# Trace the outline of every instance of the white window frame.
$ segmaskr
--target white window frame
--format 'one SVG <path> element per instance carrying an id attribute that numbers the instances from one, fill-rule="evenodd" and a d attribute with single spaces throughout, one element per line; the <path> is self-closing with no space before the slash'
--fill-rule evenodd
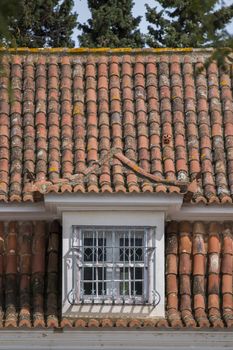
<path id="1" fill-rule="evenodd" d="M 86 303 L 99 304 L 132 304 L 143 305 L 150 304 L 157 305 L 160 301 L 160 296 L 156 289 L 155 271 L 156 267 L 156 249 L 155 245 L 156 235 L 156 227 L 114 226 L 74 226 L 71 235 L 71 250 L 73 271 L 72 278 L 72 290 L 68 292 L 70 304 L 75 305 Z M 96 247 L 93 245 L 87 247 L 92 251 L 92 261 L 85 261 L 84 256 L 86 247 L 84 245 L 85 233 L 89 235 L 93 241 L 99 238 L 106 240 L 99 249 L 104 249 L 105 255 L 105 259 L 98 261 L 97 255 L 94 254 Z M 124 253 L 128 248 L 135 253 L 137 248 L 131 245 L 132 238 L 134 242 L 137 237 L 141 237 L 142 241 L 142 247 L 138 246 L 142 251 L 142 260 L 138 261 L 133 259 L 125 260 L 121 261 L 119 255 L 122 248 Z M 142 272 L 141 283 L 142 281 L 142 295 L 136 295 L 131 288 L 131 283 L 135 286 L 135 274 L 136 268 L 140 268 Z M 92 268 L 91 273 L 95 278 L 92 282 L 86 281 L 84 275 L 85 268 Z M 128 284 L 129 290 L 129 295 L 120 293 L 120 287 L 121 283 Z M 98 278 L 99 267 L 103 273 L 100 281 L 104 294 L 98 292 L 99 283 Z M 92 284 L 92 292 L 88 294 L 85 293 L 85 283 Z M 120 240 L 123 236 L 124 242 L 128 239 L 129 245 L 120 245 Z M 120 276 L 120 271 L 123 267 L 123 277 Z M 128 268 L 128 279 L 125 274 Z M 133 268 L 133 275 L 129 274 Z"/>

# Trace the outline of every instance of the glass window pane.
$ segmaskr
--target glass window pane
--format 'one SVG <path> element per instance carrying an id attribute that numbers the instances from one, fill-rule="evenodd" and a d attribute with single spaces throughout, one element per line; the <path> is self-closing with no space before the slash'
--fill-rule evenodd
<path id="1" fill-rule="evenodd" d="M 98 283 L 98 294 L 104 296 L 106 293 L 106 281 L 105 283 L 106 277 L 106 268 L 101 268 L 103 267 L 99 268 L 98 269 L 98 281 L 101 281 L 99 282 Z"/>
<path id="2" fill-rule="evenodd" d="M 120 268 L 120 280 L 123 282 L 120 282 L 120 295 L 123 296 L 128 296 L 130 291 L 129 290 L 129 268 L 125 267 L 126 268 Z"/>
<path id="3" fill-rule="evenodd" d="M 134 284 L 132 281 L 131 283 L 132 295 L 137 296 L 141 296 L 143 292 L 142 293 L 143 287 L 142 282 L 135 282 L 135 289 L 134 288 Z"/>
<path id="4" fill-rule="evenodd" d="M 98 260 L 101 261 L 106 261 L 106 239 L 100 238 L 98 240 L 98 252 L 97 250 L 98 256 Z"/>
<path id="5" fill-rule="evenodd" d="M 91 238 L 85 238 L 84 241 L 84 261 L 91 262 L 89 261 L 93 261 L 94 256 L 93 255 L 93 239 Z"/>
<path id="6" fill-rule="evenodd" d="M 92 280 L 94 276 L 93 275 L 93 269 L 90 267 L 85 267 L 84 270 L 84 280 Z"/>
<path id="7" fill-rule="evenodd" d="M 135 274 L 134 279 L 136 280 L 144 278 L 143 277 L 143 268 L 137 267 L 136 267 L 134 271 L 135 271 Z"/>
<path id="8" fill-rule="evenodd" d="M 132 278 L 131 281 L 131 286 L 132 294 L 133 296 L 137 296 L 142 295 L 142 291 L 143 285 L 142 281 L 143 277 L 143 268 L 142 268 L 134 267 L 136 268 L 131 268 L 131 274 Z"/>
<path id="9" fill-rule="evenodd" d="M 84 283 L 84 295 L 92 295 L 92 283 Z"/>
<path id="10" fill-rule="evenodd" d="M 144 286 L 144 249 L 144 229 L 125 229 L 107 230 L 98 227 L 91 230 L 78 228 L 80 233 L 80 241 L 83 246 L 81 249 L 82 254 L 80 260 L 82 264 L 80 268 L 81 274 L 79 279 L 85 302 L 85 296 L 94 296 L 94 302 L 100 303 L 104 300 L 112 301 L 116 297 L 118 301 L 124 299 L 124 302 L 131 303 L 143 301 L 143 295 L 145 295 Z M 90 303 L 91 298 L 87 299 Z"/>
<path id="11" fill-rule="evenodd" d="M 143 261 L 144 257 L 143 256 L 143 251 L 142 246 L 143 248 L 143 242 L 142 238 L 137 238 L 135 239 L 134 248 L 134 254 L 133 259 L 136 261 Z"/>

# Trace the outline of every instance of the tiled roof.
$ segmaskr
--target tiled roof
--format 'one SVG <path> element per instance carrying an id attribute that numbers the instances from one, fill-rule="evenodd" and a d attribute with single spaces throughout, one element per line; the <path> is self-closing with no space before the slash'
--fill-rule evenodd
<path id="1" fill-rule="evenodd" d="M 21 223 L 15 222 L 6 223 L 0 222 L 0 327 L 17 326 L 23 327 L 42 326 L 53 324 L 54 326 L 58 325 L 58 315 L 60 304 L 60 270 L 61 257 L 59 254 L 61 250 L 59 237 L 61 237 L 59 224 L 55 221 L 50 227 L 44 222 L 25 222 Z"/>
<path id="2" fill-rule="evenodd" d="M 181 51 L 129 50 L 110 50 L 58 52 L 51 51 L 7 52 L 1 55 L 0 90 L 0 199 L 4 201 L 34 201 L 34 193 L 61 192 L 67 191 L 72 192 L 180 192 L 179 186 L 157 184 L 145 177 L 138 176 L 137 167 L 141 168 L 147 173 L 170 180 L 192 181 L 200 170 L 202 174 L 197 191 L 192 200 L 196 202 L 211 203 L 232 203 L 233 187 L 233 115 L 232 92 L 232 67 L 228 67 L 226 71 L 221 71 L 213 62 L 205 69 L 202 65 L 210 51 L 197 51 L 189 49 Z M 126 167 L 113 153 L 117 151 L 133 162 L 135 169 Z"/>
<path id="3" fill-rule="evenodd" d="M 233 245 L 232 236 L 233 222 L 227 223 L 223 225 L 213 222 L 206 224 L 199 222 L 189 223 L 191 222 L 173 222 L 167 225 L 166 234 L 166 293 L 167 301 L 166 303 L 168 319 L 171 326 L 180 326 L 185 323 L 186 327 L 196 325 L 202 327 L 222 327 L 226 324 L 229 328 L 233 326 L 232 293 L 232 273 L 233 267 L 232 263 Z"/>
<path id="4" fill-rule="evenodd" d="M 43 222 L 16 222 L 6 223 L 0 222 L 0 327 L 87 327 L 139 327 L 143 326 L 170 327 L 233 327 L 232 292 L 232 275 L 233 269 L 232 260 L 233 248 L 232 244 L 233 222 L 222 225 L 213 222 L 206 224 L 199 222 L 190 223 L 186 222 L 171 222 L 166 227 L 166 319 L 91 319 L 87 320 L 78 318 L 73 320 L 61 319 L 60 315 L 61 299 L 60 291 L 61 271 L 61 263 L 60 226 L 56 221 L 50 225 Z"/>

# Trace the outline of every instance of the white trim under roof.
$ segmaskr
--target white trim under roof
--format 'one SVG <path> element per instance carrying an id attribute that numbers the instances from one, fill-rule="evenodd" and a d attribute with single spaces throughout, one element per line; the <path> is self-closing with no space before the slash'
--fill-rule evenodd
<path id="1" fill-rule="evenodd" d="M 226 221 L 233 220 L 233 205 L 226 204 L 224 205 L 199 205 L 192 204 L 188 205 L 185 205 L 181 206 L 180 210 L 172 213 L 167 218 L 167 219 L 179 221 L 183 220 L 194 221 L 222 221 L 220 222 Z"/>
<path id="2" fill-rule="evenodd" d="M 0 220 L 8 221 L 13 220 L 27 221 L 28 220 L 50 220 L 61 219 L 63 211 L 90 210 L 137 210 L 139 209 L 143 211 L 153 210 L 164 211 L 166 220 L 213 221 L 226 221 L 233 220 L 233 205 L 229 204 L 216 205 L 190 204 L 183 204 L 183 196 L 179 194 L 158 194 L 148 193 L 132 194 L 128 193 L 124 194 L 120 193 L 99 194 L 91 193 L 71 193 L 55 194 L 49 193 L 44 196 L 44 201 L 36 203 L 27 202 L 25 203 L 8 203 L 0 202 Z"/>
<path id="3" fill-rule="evenodd" d="M 36 220 L 53 220 L 58 218 L 58 216 L 52 213 L 46 209 L 44 202 L 34 203 L 6 203 L 0 202 L 0 220 L 8 221 L 17 220 L 21 221 Z"/>
<path id="4" fill-rule="evenodd" d="M 149 211 L 147 210 L 163 211 L 167 215 L 171 215 L 175 212 L 180 210 L 183 202 L 183 196 L 179 194 L 163 194 L 143 193 L 138 194 L 130 193 L 125 194 L 119 193 L 107 193 L 109 194 L 102 193 L 98 194 L 92 193 L 71 193 L 67 194 L 49 194 L 45 195 L 45 207 L 56 215 L 61 216 L 61 213 L 74 211 L 97 210 L 110 210 L 108 211 L 117 210 L 132 210 Z"/>

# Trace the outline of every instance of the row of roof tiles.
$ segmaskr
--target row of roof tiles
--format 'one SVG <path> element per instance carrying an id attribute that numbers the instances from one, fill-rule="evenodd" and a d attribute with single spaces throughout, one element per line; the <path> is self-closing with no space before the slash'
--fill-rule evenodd
<path id="1" fill-rule="evenodd" d="M 187 326 L 193 326 L 197 325 L 201 327 L 222 327 L 225 325 L 232 328 L 233 322 L 232 297 L 232 271 L 233 267 L 232 260 L 233 247 L 232 243 L 232 222 L 221 225 L 213 222 L 206 225 L 200 222 L 191 223 L 189 222 L 173 222 L 167 225 L 166 238 L 166 283 L 167 313 L 168 319 L 172 326 L 180 326 L 184 324 Z"/>
<path id="2" fill-rule="evenodd" d="M 44 222 L 37 222 L 34 224 L 31 222 L 22 222 L 24 223 L 12 222 L 8 223 L 0 222 L 0 327 L 4 326 L 7 327 L 25 326 L 30 327 L 32 323 L 35 326 L 45 326 L 45 314 L 47 317 L 47 325 L 53 321 L 57 322 L 58 311 L 59 307 L 58 301 L 60 297 L 59 278 L 60 271 L 58 271 L 60 258 L 60 225 L 55 221 L 50 227 Z"/>
<path id="3" fill-rule="evenodd" d="M 232 276 L 233 270 L 232 259 L 233 249 L 232 234 L 233 226 L 232 222 L 221 225 L 214 223 L 204 224 L 200 222 L 191 223 L 187 222 L 172 222 L 167 225 L 166 232 L 166 280 L 166 319 L 102 319 L 71 319 L 61 318 L 60 312 L 61 298 L 60 292 L 61 270 L 61 235 L 59 223 L 55 222 L 49 225 L 43 222 L 1 223 L 0 222 L 0 327 L 108 327 L 140 327 L 144 326 L 157 327 L 233 327 L 232 290 Z"/>
<path id="4" fill-rule="evenodd" d="M 203 54 L 151 55 L 72 56 L 66 55 L 32 56 L 7 55 L 1 57 L 0 94 L 0 199 L 4 201 L 33 201 L 35 192 L 115 192 L 178 192 L 177 188 L 156 184 L 137 176 L 134 171 L 125 168 L 121 162 L 113 157 L 96 169 L 85 175 L 85 171 L 91 166 L 116 150 L 122 153 L 149 173 L 168 179 L 192 180 L 200 170 L 202 174 L 197 191 L 194 197 L 194 202 L 212 203 L 232 203 L 233 187 L 233 114 L 232 91 L 232 67 L 228 66 L 226 71 L 221 71 L 214 62 L 205 69 Z M 80 178 L 75 183 L 69 180 L 73 174 L 78 174 Z"/>

